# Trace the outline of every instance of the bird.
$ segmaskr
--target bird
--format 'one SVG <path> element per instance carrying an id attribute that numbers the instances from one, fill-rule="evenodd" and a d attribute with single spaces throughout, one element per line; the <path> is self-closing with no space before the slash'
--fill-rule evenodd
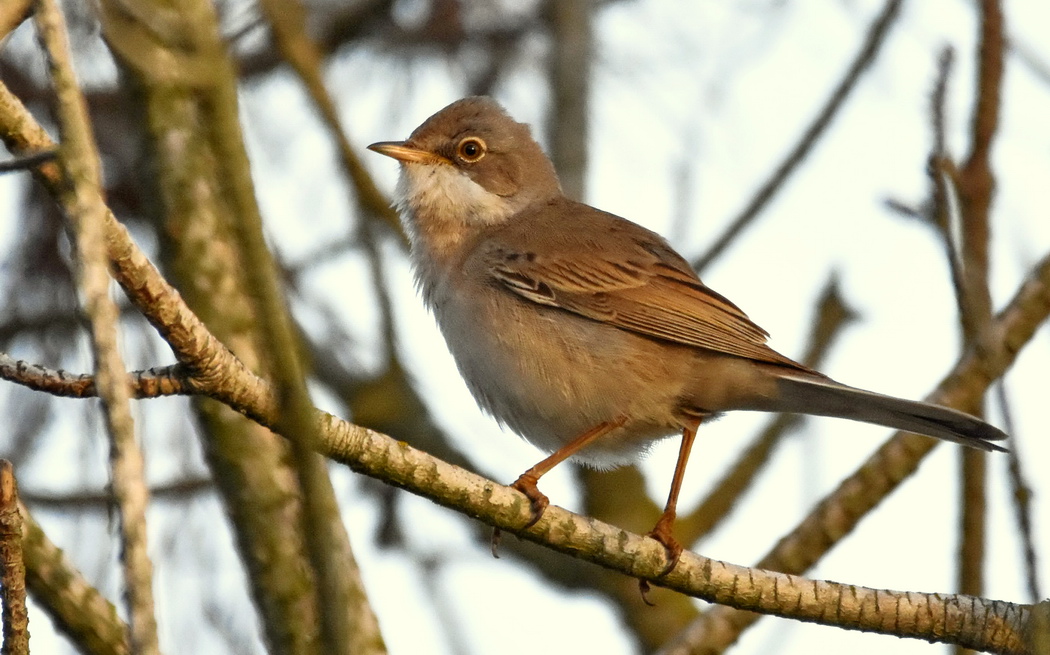
<path id="1" fill-rule="evenodd" d="M 406 140 L 373 143 L 367 148 L 400 162 L 395 204 L 407 230 L 416 282 L 473 397 L 485 412 L 550 455 L 523 473 L 510 485 L 530 500 L 529 528 L 540 519 L 550 500 L 537 488 L 540 477 L 568 459 L 603 469 L 632 463 L 663 438 L 681 434 L 681 444 L 664 512 L 648 535 L 663 545 L 667 558 L 666 575 L 677 563 L 683 550 L 673 533 L 678 497 L 698 426 L 732 410 L 783 412 L 844 418 L 921 434 L 988 451 L 1006 450 L 995 443 L 1008 435 L 984 421 L 954 409 L 894 397 L 844 385 L 771 349 L 767 334 L 735 304 L 703 283 L 688 263 L 663 237 L 633 222 L 564 196 L 554 165 L 524 123 L 517 122 L 491 97 L 475 96 L 457 100 L 425 120 Z"/>

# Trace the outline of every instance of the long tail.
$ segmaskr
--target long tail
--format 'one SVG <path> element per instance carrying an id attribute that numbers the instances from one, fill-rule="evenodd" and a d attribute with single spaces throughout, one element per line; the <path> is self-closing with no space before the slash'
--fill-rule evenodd
<path id="1" fill-rule="evenodd" d="M 850 419 L 930 436 L 989 451 L 1006 451 L 1003 447 L 990 442 L 1003 440 L 1008 437 L 1003 431 L 970 415 L 950 408 L 892 397 L 840 384 L 829 379 L 806 376 L 782 375 L 777 379 L 781 394 L 778 405 L 779 411 L 783 411 Z"/>

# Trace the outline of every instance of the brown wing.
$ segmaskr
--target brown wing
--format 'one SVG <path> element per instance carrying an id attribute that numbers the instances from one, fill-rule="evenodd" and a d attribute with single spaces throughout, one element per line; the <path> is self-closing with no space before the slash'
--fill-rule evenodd
<path id="1" fill-rule="evenodd" d="M 535 303 L 556 307 L 650 337 L 761 361 L 804 368 L 765 345 L 768 334 L 734 304 L 702 283 L 685 261 L 659 236 L 624 219 L 563 199 L 538 211 L 522 215 L 488 236 L 477 254 L 491 276 L 508 290 Z M 589 224 L 586 236 L 572 228 L 583 219 Z"/>

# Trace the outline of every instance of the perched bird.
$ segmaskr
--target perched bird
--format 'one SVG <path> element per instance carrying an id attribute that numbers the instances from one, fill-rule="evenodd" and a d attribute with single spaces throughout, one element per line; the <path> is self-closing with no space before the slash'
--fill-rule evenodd
<path id="1" fill-rule="evenodd" d="M 515 121 L 492 99 L 472 96 L 453 103 L 424 121 L 406 141 L 374 143 L 369 148 L 401 162 L 397 204 L 408 230 L 418 285 L 474 398 L 485 411 L 551 455 L 525 472 L 511 485 L 530 499 L 534 524 L 549 503 L 537 486 L 538 478 L 569 457 L 602 468 L 629 463 L 657 440 L 681 432 L 682 442 L 665 511 L 649 535 L 666 547 L 669 572 L 683 550 L 672 534 L 678 494 L 698 425 L 714 416 L 732 410 L 787 412 L 846 418 L 927 435 L 986 450 L 1003 450 L 992 442 L 1007 438 L 1002 431 L 965 413 L 943 407 L 891 397 L 843 385 L 767 347 L 767 333 L 734 304 L 705 285 L 686 262 L 661 236 L 632 222 L 564 197 L 553 165 L 524 125 Z"/>

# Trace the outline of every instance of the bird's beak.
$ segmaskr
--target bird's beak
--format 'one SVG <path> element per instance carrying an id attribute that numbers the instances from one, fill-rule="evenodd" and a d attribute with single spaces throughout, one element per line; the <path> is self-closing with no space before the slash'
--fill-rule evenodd
<path id="1" fill-rule="evenodd" d="M 401 162 L 410 163 L 448 163 L 447 159 L 435 153 L 425 150 L 409 146 L 404 142 L 391 141 L 389 142 L 379 142 L 369 145 L 368 149 L 393 158 Z"/>

